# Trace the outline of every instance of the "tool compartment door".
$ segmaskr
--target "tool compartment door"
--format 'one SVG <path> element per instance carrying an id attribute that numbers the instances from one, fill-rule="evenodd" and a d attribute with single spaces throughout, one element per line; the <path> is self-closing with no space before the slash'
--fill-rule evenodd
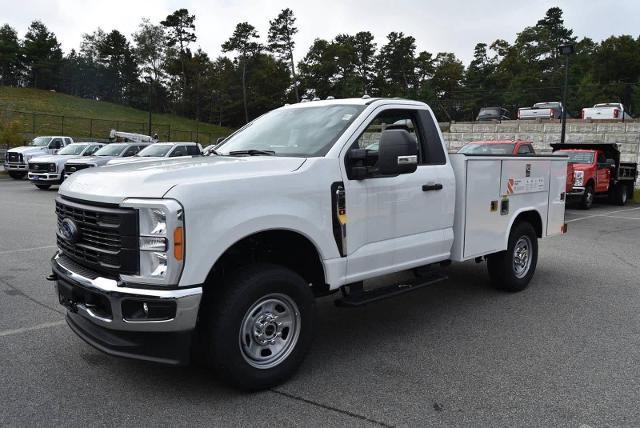
<path id="1" fill-rule="evenodd" d="M 551 161 L 550 174 L 549 205 L 546 234 L 545 236 L 552 236 L 562 234 L 565 222 L 565 214 L 567 167 L 567 159 Z"/>

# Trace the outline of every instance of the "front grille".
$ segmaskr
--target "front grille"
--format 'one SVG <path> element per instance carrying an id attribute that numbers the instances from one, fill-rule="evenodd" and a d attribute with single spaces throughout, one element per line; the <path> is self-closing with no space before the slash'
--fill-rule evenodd
<path id="1" fill-rule="evenodd" d="M 37 172 L 56 171 L 55 164 L 51 163 L 29 163 L 29 171 Z M 53 170 L 52 171 L 51 166 L 53 166 Z"/>
<path id="2" fill-rule="evenodd" d="M 57 241 L 58 246 L 64 255 L 83 266 L 108 275 L 125 274 L 137 274 L 139 270 L 139 259 L 138 216 L 136 210 L 102 206 L 72 201 L 58 197 L 56 201 L 56 211 L 58 224 Z M 73 220 L 79 231 L 79 236 L 74 242 L 65 238 L 60 231 L 63 219 Z"/>
<path id="3" fill-rule="evenodd" d="M 13 153 L 9 152 L 7 157 L 8 161 L 13 163 L 17 163 L 21 161 L 21 157 L 19 153 Z"/>
<path id="4" fill-rule="evenodd" d="M 66 163 L 65 166 L 65 173 L 67 174 L 71 174 L 74 172 L 87 168 L 88 168 L 92 165 L 86 164 L 74 164 Z"/>

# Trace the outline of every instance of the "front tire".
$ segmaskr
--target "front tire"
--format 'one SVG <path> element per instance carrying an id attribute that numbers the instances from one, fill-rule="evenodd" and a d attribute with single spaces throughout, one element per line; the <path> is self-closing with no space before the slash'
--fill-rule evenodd
<path id="1" fill-rule="evenodd" d="M 581 198 L 580 205 L 582 209 L 587 210 L 591 208 L 592 207 L 595 196 L 593 185 L 590 182 L 586 187 L 584 193 Z"/>
<path id="2" fill-rule="evenodd" d="M 23 179 L 26 175 L 26 173 L 25 172 L 15 171 L 8 171 L 8 175 L 12 178 L 18 180 Z"/>
<path id="3" fill-rule="evenodd" d="M 225 280 L 224 289 L 220 294 L 212 295 L 206 305 L 202 320 L 200 341 L 203 346 L 205 361 L 216 370 L 223 380 L 235 387 L 245 390 L 262 390 L 281 384 L 292 376 L 301 364 L 310 347 L 313 331 L 313 294 L 308 284 L 295 272 L 279 266 L 260 263 L 242 269 Z"/>
<path id="4" fill-rule="evenodd" d="M 52 185 L 44 184 L 37 184 L 35 185 L 38 189 L 43 190 L 48 190 L 51 186 Z"/>
<path id="5" fill-rule="evenodd" d="M 522 291 L 528 286 L 537 266 L 538 248 L 537 235 L 532 225 L 527 222 L 519 222 L 514 225 L 510 233 L 507 250 L 499 253 L 493 254 L 488 257 L 487 264 L 489 275 L 492 282 L 497 288 L 513 292 Z"/>

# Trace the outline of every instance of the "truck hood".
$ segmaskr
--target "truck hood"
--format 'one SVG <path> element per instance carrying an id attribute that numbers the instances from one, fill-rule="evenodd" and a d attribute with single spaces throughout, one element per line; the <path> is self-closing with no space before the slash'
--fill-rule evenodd
<path id="1" fill-rule="evenodd" d="M 61 161 L 65 161 L 76 158 L 83 158 L 76 155 L 46 155 L 44 156 L 39 156 L 31 160 L 32 162 L 45 163 L 57 163 Z"/>
<path id="2" fill-rule="evenodd" d="M 161 198 L 174 186 L 199 182 L 208 182 L 213 183 L 248 177 L 275 175 L 295 171 L 305 162 L 306 158 L 270 157 L 261 156 L 247 157 L 232 157 L 212 156 L 208 157 L 164 159 L 155 161 L 126 163 L 82 170 L 71 175 L 60 187 L 59 193 L 66 196 L 89 201 L 109 203 L 118 203 L 127 198 L 137 197 L 142 198 Z"/>
<path id="3" fill-rule="evenodd" d="M 110 160 L 118 158 L 114 156 L 84 156 L 86 157 L 81 157 L 73 159 L 73 164 L 94 164 L 101 165 L 105 164 Z"/>
<path id="4" fill-rule="evenodd" d="M 109 161 L 108 165 L 126 164 L 140 162 L 147 162 L 165 159 L 169 159 L 164 157 L 142 157 L 130 156 L 132 157 L 120 158 L 115 158 Z M 182 156 L 178 158 L 190 158 L 193 156 Z M 176 159 L 175 157 L 170 159 Z"/>
<path id="5" fill-rule="evenodd" d="M 9 149 L 8 152 L 13 153 L 20 153 L 24 155 L 27 154 L 46 153 L 47 147 L 45 146 L 20 146 L 22 147 L 17 147 Z"/>
<path id="6" fill-rule="evenodd" d="M 582 164 L 574 163 L 572 164 L 573 171 L 586 171 L 594 169 L 594 166 L 590 164 Z"/>

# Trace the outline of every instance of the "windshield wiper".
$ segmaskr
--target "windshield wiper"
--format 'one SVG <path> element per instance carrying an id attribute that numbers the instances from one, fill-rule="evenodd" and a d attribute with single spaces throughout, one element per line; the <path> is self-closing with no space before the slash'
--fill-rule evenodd
<path id="1" fill-rule="evenodd" d="M 260 155 L 273 156 L 275 155 L 275 151 L 267 150 L 250 149 L 246 150 L 240 150 L 228 152 L 230 156 L 239 155 L 246 155 L 253 156 Z"/>

